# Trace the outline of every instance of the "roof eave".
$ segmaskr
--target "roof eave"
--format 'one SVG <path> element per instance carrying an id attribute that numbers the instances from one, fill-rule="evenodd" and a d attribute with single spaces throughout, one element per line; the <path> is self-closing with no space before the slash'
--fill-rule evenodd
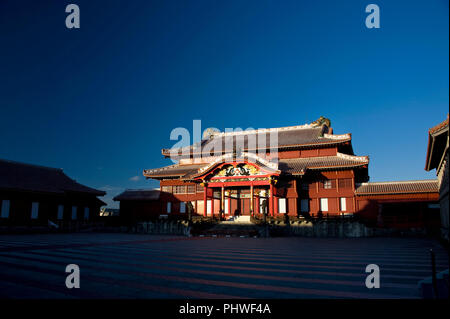
<path id="1" fill-rule="evenodd" d="M 425 191 L 413 191 L 395 192 L 377 192 L 361 193 L 356 191 L 355 193 L 357 196 L 374 195 L 391 195 L 418 194 L 429 194 L 438 193 L 438 190 L 429 190 Z"/>
<path id="2" fill-rule="evenodd" d="M 279 146 L 277 149 L 303 148 L 314 146 L 323 146 L 341 144 L 351 141 L 351 134 L 349 133 L 350 137 L 344 139 L 333 141 L 328 141 L 317 143 L 296 144 L 286 145 Z M 270 150 L 275 148 L 273 147 L 267 147 L 267 148 L 245 149 L 241 150 L 244 152 L 249 152 L 261 150 Z M 164 152 L 168 150 L 166 149 L 162 149 L 161 151 L 163 156 L 167 157 L 166 158 L 171 156 L 171 152 Z M 185 156 L 190 155 L 188 156 L 195 155 L 201 155 L 205 153 L 201 152 L 195 152 L 190 151 L 189 154 L 184 154 Z M 178 156 L 183 156 L 183 154 L 178 154 Z M 226 153 L 224 150 L 222 153 Z"/>

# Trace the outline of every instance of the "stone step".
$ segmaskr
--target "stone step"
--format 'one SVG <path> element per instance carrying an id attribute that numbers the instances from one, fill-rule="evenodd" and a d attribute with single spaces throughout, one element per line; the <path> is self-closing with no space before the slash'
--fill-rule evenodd
<path id="1" fill-rule="evenodd" d="M 247 223 L 239 221 L 224 221 L 226 222 L 221 222 L 208 229 L 204 230 L 199 233 L 200 235 L 209 236 L 241 236 L 250 237 L 259 236 L 259 227 L 256 225 L 250 222 Z"/>

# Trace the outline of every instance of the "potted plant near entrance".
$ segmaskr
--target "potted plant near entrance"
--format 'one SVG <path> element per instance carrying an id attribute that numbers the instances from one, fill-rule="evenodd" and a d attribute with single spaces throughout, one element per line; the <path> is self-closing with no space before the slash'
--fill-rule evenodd
<path id="1" fill-rule="evenodd" d="M 192 222 L 192 213 L 194 209 L 194 208 L 191 202 L 187 202 L 187 206 L 188 218 L 188 222 L 190 226 Z"/>

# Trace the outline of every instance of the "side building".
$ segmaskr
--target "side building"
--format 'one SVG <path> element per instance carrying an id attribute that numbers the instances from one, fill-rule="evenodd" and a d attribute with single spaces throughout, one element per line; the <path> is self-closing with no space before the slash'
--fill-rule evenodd
<path id="1" fill-rule="evenodd" d="M 441 228 L 441 237 L 448 242 L 449 240 L 449 117 L 447 114 L 447 119 L 429 130 L 428 135 L 428 143 L 425 170 L 430 171 L 436 168 L 437 181 L 439 193 Z"/>
<path id="2" fill-rule="evenodd" d="M 106 195 L 104 191 L 97 190 L 78 183 L 69 177 L 60 169 L 28 164 L 5 160 L 0 160 L 0 226 L 47 226 L 49 222 L 56 223 L 66 221 L 89 221 L 99 215 L 100 207 L 106 204 L 96 197 Z"/>
<path id="3" fill-rule="evenodd" d="M 358 214 L 362 220 L 364 220 L 371 225 L 383 228 L 396 228 L 401 229 L 416 228 L 425 228 L 430 235 L 439 228 L 439 203 L 438 184 L 436 180 L 419 180 L 417 181 L 369 182 L 360 184 L 356 189 L 355 194 Z"/>
<path id="4" fill-rule="evenodd" d="M 122 224 L 129 225 L 137 221 L 153 219 L 161 217 L 162 205 L 163 204 L 160 200 L 160 191 L 157 189 L 151 189 L 147 190 L 143 189 L 128 189 L 113 198 L 114 201 L 120 201 L 119 217 Z"/>

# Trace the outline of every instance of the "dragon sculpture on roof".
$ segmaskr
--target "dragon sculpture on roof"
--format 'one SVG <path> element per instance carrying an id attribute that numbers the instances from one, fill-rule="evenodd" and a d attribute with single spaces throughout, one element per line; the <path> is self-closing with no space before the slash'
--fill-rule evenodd
<path id="1" fill-rule="evenodd" d="M 326 125 L 327 127 L 331 127 L 331 121 L 327 118 L 323 117 L 325 116 L 320 116 L 317 120 L 311 123 L 311 124 L 315 126 L 319 126 Z"/>

